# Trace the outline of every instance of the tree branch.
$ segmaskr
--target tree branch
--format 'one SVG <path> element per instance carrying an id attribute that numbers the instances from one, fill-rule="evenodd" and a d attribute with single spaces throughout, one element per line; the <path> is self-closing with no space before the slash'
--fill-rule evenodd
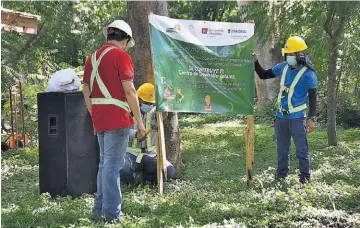
<path id="1" fill-rule="evenodd" d="M 343 33 L 344 29 L 345 22 L 346 16 L 345 10 L 347 5 L 347 3 L 345 2 L 340 2 L 339 5 L 340 5 L 339 12 L 340 20 L 337 28 L 334 33 L 334 37 L 338 37 Z"/>
<path id="2" fill-rule="evenodd" d="M 224 6 L 221 11 L 219 18 L 220 23 L 223 19 L 223 17 L 226 7 L 226 6 Z M 226 4 L 226 3 L 225 2 L 225 4 Z"/>
<path id="3" fill-rule="evenodd" d="M 13 61 L 12 62 L 12 67 L 15 67 L 17 64 L 20 58 L 18 57 L 20 56 L 27 50 L 34 41 L 36 41 L 36 40 L 39 36 L 43 28 L 44 28 L 45 22 L 44 22 L 40 24 L 38 32 L 35 36 L 33 36 L 29 39 L 27 41 L 23 47 L 15 56 L 15 60 Z"/>
<path id="4" fill-rule="evenodd" d="M 333 38 L 333 35 L 331 30 L 332 20 L 332 19 L 334 12 L 335 9 L 334 4 L 333 2 L 330 2 L 330 7 L 327 12 L 326 21 L 324 25 L 324 29 L 326 32 L 330 37 L 331 38 Z"/>

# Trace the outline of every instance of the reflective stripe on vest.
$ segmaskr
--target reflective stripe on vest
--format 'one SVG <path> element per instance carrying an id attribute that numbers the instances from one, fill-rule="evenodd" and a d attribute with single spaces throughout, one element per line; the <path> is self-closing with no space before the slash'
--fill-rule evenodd
<path id="1" fill-rule="evenodd" d="M 139 154 L 137 156 L 136 162 L 139 163 L 141 162 L 143 155 L 143 154 L 140 147 L 139 149 L 137 138 L 133 138 L 131 144 L 131 146 L 126 149 L 128 150 L 126 151 L 135 153 Z M 148 152 L 150 152 L 154 151 L 156 147 L 152 145 L 152 140 L 151 133 L 147 136 L 146 141 L 146 148 Z M 148 112 L 146 113 L 145 124 L 145 129 L 148 130 L 151 128 L 152 113 Z M 135 130 L 136 128 L 136 123 L 134 126 Z"/>
<path id="2" fill-rule="evenodd" d="M 285 86 L 285 77 L 286 77 L 289 66 L 290 65 L 286 65 L 282 72 L 280 84 L 280 89 L 277 100 L 278 106 L 280 112 L 285 111 L 289 113 L 289 114 L 298 112 L 303 110 L 307 108 L 307 104 L 305 103 L 299 106 L 295 107 L 293 107 L 292 102 L 292 97 L 294 93 L 295 89 L 295 87 L 302 76 L 307 69 L 304 65 L 302 68 L 297 74 L 294 79 L 289 88 Z M 284 91 L 287 93 L 288 99 L 287 97 L 288 103 L 288 110 L 283 109 L 281 105 L 281 99 L 284 97 L 282 96 Z"/>
<path id="3" fill-rule="evenodd" d="M 116 47 L 109 47 L 102 52 L 97 61 L 96 58 L 96 52 L 92 55 L 91 59 L 92 65 L 92 69 L 90 81 L 90 92 L 92 92 L 94 80 L 96 77 L 96 81 L 101 92 L 104 96 L 106 98 L 91 98 L 91 101 L 93 105 L 114 105 L 119 107 L 127 111 L 127 112 L 131 112 L 127 102 L 122 101 L 111 97 L 111 96 L 108 90 L 102 80 L 100 76 L 98 71 L 98 67 L 104 55 L 110 51 L 111 50 L 115 48 Z"/>

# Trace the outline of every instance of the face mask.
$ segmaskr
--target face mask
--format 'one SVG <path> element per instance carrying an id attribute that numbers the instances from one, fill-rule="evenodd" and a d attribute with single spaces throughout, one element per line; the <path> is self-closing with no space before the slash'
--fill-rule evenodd
<path id="1" fill-rule="evenodd" d="M 152 105 L 142 104 L 141 105 L 141 111 L 143 111 L 145 113 L 149 112 L 152 108 L 153 106 Z"/>
<path id="2" fill-rule="evenodd" d="M 296 58 L 296 56 L 286 56 L 286 60 L 289 65 L 292 66 L 296 64 L 297 63 Z"/>

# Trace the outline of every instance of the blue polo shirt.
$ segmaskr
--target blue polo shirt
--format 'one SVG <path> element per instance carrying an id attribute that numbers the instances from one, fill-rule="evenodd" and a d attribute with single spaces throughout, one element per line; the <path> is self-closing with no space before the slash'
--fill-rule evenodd
<path id="1" fill-rule="evenodd" d="M 307 103 L 308 93 L 309 89 L 317 88 L 317 77 L 315 72 L 309 69 L 307 69 L 302 76 L 298 82 L 294 89 L 294 93 L 292 97 L 292 104 L 294 108 L 305 103 Z M 289 67 L 287 73 L 285 77 L 285 86 L 289 88 L 295 77 L 304 65 L 292 70 L 290 66 Z M 306 117 L 306 110 L 305 110 L 287 115 L 282 115 L 277 109 L 276 116 L 280 118 L 291 119 Z M 281 78 L 282 73 L 287 63 L 286 61 L 278 64 L 273 67 L 272 70 L 276 77 Z M 286 96 L 281 99 L 281 105 L 283 109 L 288 110 L 288 97 Z"/>

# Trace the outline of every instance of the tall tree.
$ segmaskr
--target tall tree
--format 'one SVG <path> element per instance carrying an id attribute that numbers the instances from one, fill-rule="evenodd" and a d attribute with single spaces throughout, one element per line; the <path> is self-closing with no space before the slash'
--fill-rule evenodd
<path id="1" fill-rule="evenodd" d="M 150 82 L 154 83 L 154 79 L 153 62 L 151 50 L 151 44 L 149 31 L 148 16 L 149 11 L 162 16 L 168 16 L 167 1 L 128 1 L 128 17 L 130 26 L 133 30 L 133 34 L 136 44 L 131 53 L 132 58 L 134 62 L 136 79 L 134 83 L 138 86 L 145 82 Z M 177 113 L 170 112 L 164 114 L 164 126 L 166 150 L 167 159 L 173 164 L 176 169 L 177 173 L 179 173 L 181 166 L 180 141 L 180 133 Z"/>
<path id="2" fill-rule="evenodd" d="M 347 11 L 346 13 L 348 2 L 329 2 L 327 11 L 326 20 L 324 25 L 324 29 L 329 36 L 331 41 L 331 47 L 330 58 L 328 68 L 327 93 L 327 123 L 328 145 L 330 146 L 337 145 L 336 124 L 336 109 L 337 103 L 336 99 L 337 83 L 337 76 L 339 72 L 337 65 L 338 65 L 338 61 L 340 41 L 344 33 L 344 28 L 347 15 Z"/>
<path id="3" fill-rule="evenodd" d="M 266 3 L 253 1 L 237 1 L 244 22 L 248 18 L 254 20 L 256 28 L 255 31 L 255 51 L 258 55 L 259 61 L 265 69 L 269 69 L 281 61 L 281 51 L 280 47 L 276 41 L 279 37 L 278 32 L 279 28 L 278 21 L 276 20 L 279 9 L 275 7 L 273 2 L 270 1 Z M 260 109 L 264 108 L 266 101 L 275 98 L 277 93 L 279 84 L 276 79 L 262 80 L 258 77 L 255 77 L 256 94 L 257 100 L 257 105 Z M 261 22 L 264 20 L 268 22 L 265 24 Z M 256 18 L 251 18 L 253 16 Z"/>

